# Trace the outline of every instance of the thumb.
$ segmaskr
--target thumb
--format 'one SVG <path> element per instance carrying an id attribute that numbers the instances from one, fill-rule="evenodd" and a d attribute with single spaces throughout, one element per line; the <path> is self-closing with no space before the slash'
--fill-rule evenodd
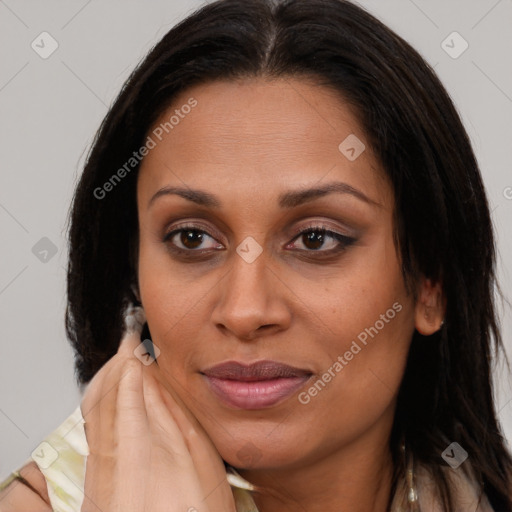
<path id="1" fill-rule="evenodd" d="M 136 357 L 135 354 L 136 349 L 141 345 L 141 341 L 140 332 L 136 330 L 126 330 L 120 343 L 117 352 L 120 356 L 129 358 Z"/>

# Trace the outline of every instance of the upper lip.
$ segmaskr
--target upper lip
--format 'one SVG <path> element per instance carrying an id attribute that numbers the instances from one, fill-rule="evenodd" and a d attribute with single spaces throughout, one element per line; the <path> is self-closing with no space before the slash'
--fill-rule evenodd
<path id="1" fill-rule="evenodd" d="M 227 361 L 211 367 L 201 372 L 209 377 L 232 380 L 243 381 L 259 381 L 280 378 L 309 376 L 312 372 L 305 369 L 296 368 L 276 361 L 268 360 L 262 360 L 250 364 L 246 364 L 235 361 Z"/>

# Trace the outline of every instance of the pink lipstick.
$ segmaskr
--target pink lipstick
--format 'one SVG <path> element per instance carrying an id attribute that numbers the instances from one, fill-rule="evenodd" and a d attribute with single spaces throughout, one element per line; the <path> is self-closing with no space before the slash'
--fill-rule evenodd
<path id="1" fill-rule="evenodd" d="M 224 403 L 235 408 L 251 410 L 270 407 L 287 398 L 303 386 L 306 381 L 311 377 L 312 373 L 308 370 L 296 368 L 276 361 L 265 360 L 246 365 L 236 361 L 229 361 L 216 365 L 201 372 L 206 378 L 210 386 L 211 391 Z"/>

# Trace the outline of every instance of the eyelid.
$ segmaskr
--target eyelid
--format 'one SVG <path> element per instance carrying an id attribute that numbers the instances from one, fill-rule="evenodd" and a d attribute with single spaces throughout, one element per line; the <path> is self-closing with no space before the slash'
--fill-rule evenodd
<path id="1" fill-rule="evenodd" d="M 305 232 L 305 231 L 313 229 L 318 230 L 322 230 L 326 232 L 330 232 L 346 238 L 354 238 L 356 237 L 354 233 L 344 233 L 342 229 L 335 227 L 331 226 L 328 222 L 321 220 L 315 220 L 309 221 L 306 225 L 302 225 L 294 231 L 295 233 L 295 237 Z"/>
<path id="2" fill-rule="evenodd" d="M 329 249 L 307 250 L 309 249 L 297 249 L 298 252 L 315 254 L 326 256 L 340 254 L 349 246 L 353 244 L 357 241 L 357 237 L 350 235 L 344 234 L 337 230 L 325 225 L 321 222 L 313 222 L 308 226 L 304 226 L 299 229 L 293 237 L 291 241 L 287 243 L 286 247 L 295 243 L 295 241 L 305 234 L 309 232 L 321 231 L 327 235 L 330 238 L 334 239 L 336 243 L 336 247 Z"/>

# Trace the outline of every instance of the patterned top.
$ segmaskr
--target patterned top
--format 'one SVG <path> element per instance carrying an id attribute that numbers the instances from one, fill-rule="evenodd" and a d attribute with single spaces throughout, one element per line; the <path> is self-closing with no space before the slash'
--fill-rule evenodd
<path id="1" fill-rule="evenodd" d="M 45 478 L 53 512 L 80 512 L 84 494 L 86 459 L 89 452 L 84 429 L 84 420 L 79 405 L 75 411 L 34 450 L 28 463 L 34 460 Z M 393 500 L 391 512 L 441 512 L 440 506 L 434 497 L 434 486 L 426 471 L 420 467 L 415 469 L 416 490 L 410 489 L 406 482 L 399 486 Z M 458 497 L 457 507 L 453 512 L 493 512 L 485 495 L 481 496 L 480 502 L 474 487 L 462 472 L 447 467 L 447 474 Z M 237 512 L 259 512 L 252 498 L 253 486 L 239 475 L 234 468 L 228 467 L 227 478 L 234 496 Z M 19 476 L 19 472 L 13 472 L 10 477 L 0 484 L 0 492 Z"/>

